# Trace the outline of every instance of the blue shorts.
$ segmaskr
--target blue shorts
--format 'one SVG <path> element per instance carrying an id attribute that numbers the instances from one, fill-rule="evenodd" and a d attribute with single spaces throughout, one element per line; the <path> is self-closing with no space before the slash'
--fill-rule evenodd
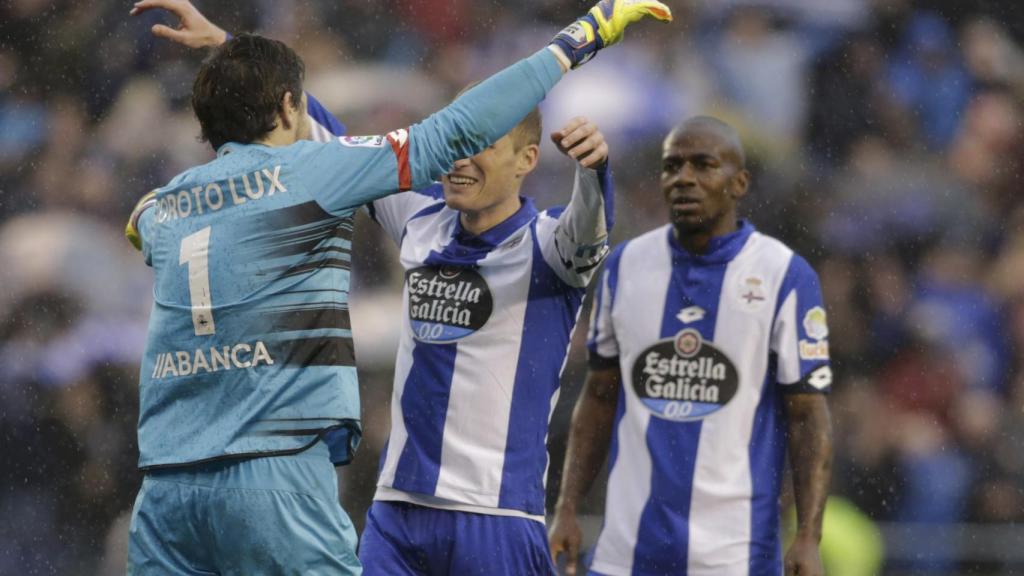
<path id="1" fill-rule="evenodd" d="M 337 478 L 325 444 L 321 443 L 298 455 L 221 462 L 148 472 L 137 497 L 132 515 L 129 542 L 128 575 L 216 575 L 309 574 L 356 575 L 362 573 L 355 552 L 357 537 L 352 523 L 338 502 Z"/>
<path id="2" fill-rule="evenodd" d="M 369 511 L 359 553 L 366 576 L 439 576 L 443 575 L 472 576 L 480 575 L 497 576 L 554 576 L 556 572 L 551 559 L 544 524 L 531 519 L 435 509 L 402 502 L 375 501 Z"/>

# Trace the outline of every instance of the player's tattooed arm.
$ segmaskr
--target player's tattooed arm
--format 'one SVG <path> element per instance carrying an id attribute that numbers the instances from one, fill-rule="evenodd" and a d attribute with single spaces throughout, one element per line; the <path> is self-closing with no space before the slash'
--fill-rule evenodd
<path id="1" fill-rule="evenodd" d="M 819 551 L 823 518 L 831 476 L 831 468 L 833 453 L 831 418 L 826 396 L 822 394 L 791 394 L 785 396 L 785 408 L 788 422 L 789 456 L 791 463 L 797 518 L 797 534 L 785 558 L 786 575 L 819 576 L 824 573 Z"/>
<path id="2" fill-rule="evenodd" d="M 577 518 L 578 500 L 588 493 L 608 454 L 621 382 L 621 371 L 617 366 L 590 370 L 584 388 L 574 409 L 559 495 L 549 534 L 549 541 L 552 557 L 556 563 L 560 554 L 566 554 L 566 574 L 575 575 L 582 537 Z"/>
<path id="3" fill-rule="evenodd" d="M 179 19 L 179 25 L 177 29 L 161 24 L 154 25 L 151 30 L 154 35 L 193 48 L 215 47 L 225 42 L 228 36 L 226 31 L 217 26 L 207 19 L 200 11 L 187 0 L 141 0 L 133 5 L 129 15 L 135 16 L 152 9 L 162 9 L 172 13 Z"/>

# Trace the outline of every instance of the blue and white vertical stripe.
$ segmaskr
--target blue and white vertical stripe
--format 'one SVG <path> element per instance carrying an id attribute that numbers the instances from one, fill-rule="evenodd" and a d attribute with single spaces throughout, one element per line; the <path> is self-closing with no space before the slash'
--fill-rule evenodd
<path id="1" fill-rule="evenodd" d="M 813 271 L 787 247 L 744 223 L 736 233 L 715 240 L 708 254 L 694 257 L 676 245 L 670 227 L 663 227 L 629 242 L 611 257 L 602 277 L 590 334 L 590 351 L 597 363 L 618 361 L 622 374 L 623 389 L 614 434 L 605 523 L 595 551 L 593 571 L 609 575 L 748 575 L 781 574 L 778 498 L 786 443 L 779 393 L 797 389 L 813 367 L 801 365 L 797 330 L 804 312 L 822 304 Z M 643 404 L 633 386 L 633 363 L 651 345 L 691 328 L 728 357 L 740 375 L 737 394 L 719 410 L 699 419 L 678 422 L 655 414 Z M 778 378 L 778 364 L 788 365 L 787 379 Z"/>

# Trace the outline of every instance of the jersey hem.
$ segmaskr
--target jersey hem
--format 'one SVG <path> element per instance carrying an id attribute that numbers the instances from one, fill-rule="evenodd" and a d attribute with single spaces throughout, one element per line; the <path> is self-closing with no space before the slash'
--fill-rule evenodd
<path id="1" fill-rule="evenodd" d="M 295 448 L 276 450 L 243 452 L 226 454 L 182 462 L 161 463 L 145 465 L 140 465 L 136 468 L 142 472 L 175 469 L 220 462 L 295 455 L 307 451 L 323 439 L 322 435 L 347 424 L 354 423 L 361 426 L 361 421 L 357 419 L 341 419 L 341 424 L 322 428 L 315 432 L 316 436 L 308 443 Z M 337 468 L 351 463 L 352 457 L 345 460 L 331 463 Z M 329 418 L 316 418 L 312 420 L 326 420 Z"/>
<path id="2" fill-rule="evenodd" d="M 408 503 L 429 508 L 497 516 L 524 518 L 536 521 L 545 524 L 545 520 L 543 516 L 532 515 L 520 510 L 488 507 L 461 503 L 434 496 L 410 493 L 385 486 L 378 485 L 373 501 L 394 501 Z"/>
<path id="3" fill-rule="evenodd" d="M 311 448 L 321 440 L 318 435 L 313 441 L 305 445 L 292 449 L 269 451 L 261 451 L 227 454 L 196 460 L 178 463 L 167 463 L 148 465 L 144 466 L 140 465 L 138 469 L 143 472 L 181 468 L 219 462 L 269 457 L 288 456 L 299 454 Z"/>
<path id="4" fill-rule="evenodd" d="M 604 576 L 632 576 L 632 571 L 617 565 L 611 565 L 595 561 L 589 568 L 589 570 L 598 572 Z"/>

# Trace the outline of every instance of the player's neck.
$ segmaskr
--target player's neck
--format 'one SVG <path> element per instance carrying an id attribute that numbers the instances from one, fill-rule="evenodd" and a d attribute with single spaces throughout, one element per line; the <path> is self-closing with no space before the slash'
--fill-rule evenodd
<path id="1" fill-rule="evenodd" d="M 253 143 L 272 147 L 282 147 L 294 144 L 297 140 L 297 131 L 283 127 L 279 121 L 276 127 L 262 138 Z"/>
<path id="2" fill-rule="evenodd" d="M 463 229 L 473 235 L 478 236 L 500 224 L 516 213 L 522 205 L 519 195 L 515 194 L 497 204 L 478 211 L 460 211 L 460 221 Z"/>
<path id="3" fill-rule="evenodd" d="M 673 233 L 678 244 L 691 254 L 703 255 L 707 253 L 712 240 L 717 237 L 725 236 L 738 230 L 737 221 L 734 215 L 731 217 L 723 218 L 712 227 L 705 230 L 693 231 L 686 231 L 682 230 L 678 227 L 673 227 Z"/>

